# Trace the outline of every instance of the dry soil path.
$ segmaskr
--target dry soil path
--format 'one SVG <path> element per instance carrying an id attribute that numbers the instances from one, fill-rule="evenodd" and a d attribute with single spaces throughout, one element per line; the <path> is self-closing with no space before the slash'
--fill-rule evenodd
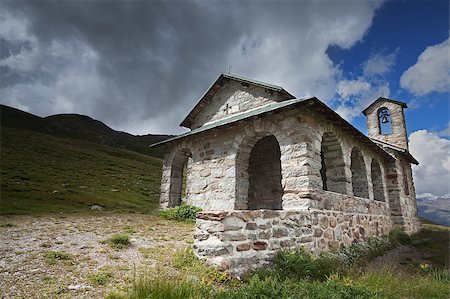
<path id="1" fill-rule="evenodd" d="M 53 215 L 30 217 L 32 216 L 0 216 L 0 290 L 1 298 L 103 298 L 113 290 L 123 291 L 129 288 L 135 276 L 144 271 L 148 273 L 158 272 L 161 267 L 170 268 L 172 254 L 187 247 L 193 241 L 193 225 L 163 220 L 154 216 L 129 214 L 123 215 Z M 111 248 L 104 240 L 117 233 L 126 233 L 130 236 L 131 244 L 128 248 L 119 250 Z"/>

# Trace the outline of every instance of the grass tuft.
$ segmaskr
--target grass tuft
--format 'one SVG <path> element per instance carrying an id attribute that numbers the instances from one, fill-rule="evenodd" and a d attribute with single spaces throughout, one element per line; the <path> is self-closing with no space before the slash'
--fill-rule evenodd
<path id="1" fill-rule="evenodd" d="M 73 260 L 73 258 L 71 254 L 65 252 L 53 251 L 49 251 L 45 253 L 45 255 L 46 259 L 49 264 L 56 264 L 57 261 L 69 261 Z"/>
<path id="2" fill-rule="evenodd" d="M 113 235 L 108 239 L 106 241 L 110 246 L 111 247 L 115 249 L 122 249 L 126 248 L 131 245 L 130 238 L 128 234 L 124 234 L 120 233 L 121 234 L 115 234 Z"/>
<path id="3" fill-rule="evenodd" d="M 92 284 L 97 285 L 105 285 L 109 280 L 112 276 L 112 274 L 111 272 L 99 271 L 95 273 L 88 276 L 88 279 Z"/>

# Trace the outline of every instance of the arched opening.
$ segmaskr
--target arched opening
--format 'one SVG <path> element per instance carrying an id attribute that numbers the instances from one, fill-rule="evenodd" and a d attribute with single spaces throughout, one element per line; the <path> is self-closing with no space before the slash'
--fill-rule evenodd
<path id="1" fill-rule="evenodd" d="M 323 186 L 323 190 L 335 192 L 343 194 L 347 193 L 346 187 L 345 164 L 343 157 L 342 150 L 339 142 L 336 136 L 332 132 L 328 132 L 323 135 L 322 139 L 321 148 L 321 167 L 320 172 L 322 180 Z"/>
<path id="2" fill-rule="evenodd" d="M 372 179 L 373 191 L 374 200 L 381 201 L 385 201 L 384 192 L 383 182 L 382 178 L 382 174 L 381 170 L 380 165 L 377 160 L 373 159 L 371 165 L 371 175 Z"/>
<path id="3" fill-rule="evenodd" d="M 187 179 L 189 166 L 192 160 L 191 155 L 189 151 L 186 150 L 177 152 L 174 156 L 171 167 L 170 188 L 169 199 L 169 203 L 168 207 L 173 207 L 177 206 L 186 201 L 188 187 L 188 183 L 189 183 Z"/>
<path id="4" fill-rule="evenodd" d="M 379 134 L 386 135 L 391 134 L 392 132 L 392 128 L 391 115 L 389 109 L 383 107 L 378 110 L 378 120 L 379 130 Z"/>
<path id="5" fill-rule="evenodd" d="M 282 201 L 283 189 L 281 183 L 281 158 L 280 148 L 277 139 L 272 135 L 260 139 L 255 145 L 251 151 L 249 159 L 248 170 L 249 178 L 248 199 L 247 208 L 251 210 L 260 209 L 282 209 Z"/>
<path id="6" fill-rule="evenodd" d="M 368 191 L 368 186 L 366 169 L 363 157 L 361 151 L 356 147 L 352 149 L 351 158 L 352 185 L 354 196 L 366 198 L 369 198 Z"/>

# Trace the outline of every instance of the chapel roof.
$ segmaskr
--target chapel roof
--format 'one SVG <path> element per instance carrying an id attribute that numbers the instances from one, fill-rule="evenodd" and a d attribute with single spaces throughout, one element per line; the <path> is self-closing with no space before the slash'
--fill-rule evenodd
<path id="1" fill-rule="evenodd" d="M 283 99 L 289 100 L 290 99 L 294 99 L 295 97 L 280 86 L 275 85 L 239 76 L 225 73 L 222 73 L 219 77 L 211 86 L 206 92 L 200 99 L 195 106 L 188 115 L 181 123 L 180 125 L 184 127 L 191 128 L 193 122 L 198 113 L 211 101 L 214 95 L 223 85 L 231 80 L 234 81 L 241 82 L 244 86 L 245 84 L 249 85 L 258 86 L 271 91 L 279 93 Z"/>
<path id="2" fill-rule="evenodd" d="M 233 115 L 227 118 L 220 119 L 185 133 L 157 143 L 150 145 L 150 147 L 154 147 L 182 139 L 187 137 L 216 129 L 235 125 L 243 121 L 262 116 L 271 113 L 278 113 L 288 109 L 301 107 L 304 109 L 322 114 L 328 121 L 339 127 L 344 131 L 352 136 L 366 146 L 388 160 L 392 160 L 394 158 L 390 155 L 373 141 L 345 120 L 338 114 L 318 99 L 315 97 L 310 98 L 292 99 L 280 102 L 271 103 L 257 108 Z"/>
<path id="3" fill-rule="evenodd" d="M 393 144 L 380 140 L 370 137 L 369 136 L 370 139 L 381 147 L 384 148 L 388 148 L 405 156 L 408 161 L 413 164 L 418 165 L 419 163 L 412 155 L 409 151 L 403 148 L 397 146 Z"/>

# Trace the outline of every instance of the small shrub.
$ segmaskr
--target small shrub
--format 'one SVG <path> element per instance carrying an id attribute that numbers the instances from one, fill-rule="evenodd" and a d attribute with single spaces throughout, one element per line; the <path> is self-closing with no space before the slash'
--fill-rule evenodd
<path id="1" fill-rule="evenodd" d="M 45 255 L 46 259 L 49 264 L 54 264 L 58 261 L 68 261 L 72 260 L 72 256 L 69 254 L 64 252 L 50 251 L 48 252 L 46 252 Z"/>
<path id="2" fill-rule="evenodd" d="M 88 276 L 89 281 L 93 284 L 99 285 L 103 285 L 107 283 L 108 281 L 112 276 L 113 275 L 109 272 L 100 271 L 96 273 Z"/>
<path id="3" fill-rule="evenodd" d="M 164 218 L 169 220 L 173 220 L 189 222 L 195 222 L 196 218 L 196 215 L 200 210 L 201 212 L 201 208 L 195 207 L 196 206 L 182 204 L 182 205 L 178 206 L 174 208 L 168 209 L 160 212 L 160 216 Z"/>
<path id="4" fill-rule="evenodd" d="M 123 249 L 127 247 L 131 244 L 129 235 L 125 234 L 114 234 L 107 240 L 106 241 L 112 248 L 119 249 Z"/>

